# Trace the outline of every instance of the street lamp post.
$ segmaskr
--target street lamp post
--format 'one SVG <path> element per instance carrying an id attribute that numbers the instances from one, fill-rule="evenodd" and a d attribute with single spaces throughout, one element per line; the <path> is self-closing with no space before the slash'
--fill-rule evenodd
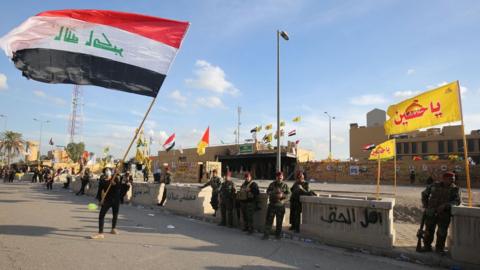
<path id="1" fill-rule="evenodd" d="M 284 31 L 277 30 L 277 132 L 277 167 L 277 172 L 281 171 L 281 157 L 280 136 L 280 44 L 280 35 L 284 40 L 288 41 L 290 39 L 289 38 L 288 34 Z"/>
<path id="2" fill-rule="evenodd" d="M 329 120 L 329 157 L 328 157 L 331 161 L 332 157 L 332 148 L 331 137 L 332 135 L 331 120 L 336 118 L 334 116 L 330 116 L 328 112 L 323 112 L 328 116 Z"/>
<path id="3" fill-rule="evenodd" d="M 40 120 L 36 118 L 32 119 L 40 123 L 40 127 L 39 142 L 39 147 L 37 159 L 39 165 L 40 164 L 41 148 L 42 136 L 43 128 L 43 124 L 50 123 L 50 121 L 48 120 Z"/>
<path id="4" fill-rule="evenodd" d="M 8 116 L 3 114 L 0 114 L 0 118 L 3 118 L 4 120 L 4 130 L 3 128 L 4 135 L 7 130 L 7 122 Z M 6 150 L 4 150 L 3 156 L 3 160 L 5 163 L 6 159 Z"/>

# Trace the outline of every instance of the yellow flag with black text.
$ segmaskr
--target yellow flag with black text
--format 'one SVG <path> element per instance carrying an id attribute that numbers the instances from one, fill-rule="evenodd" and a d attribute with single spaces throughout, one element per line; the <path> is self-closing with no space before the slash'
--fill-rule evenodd
<path id="1" fill-rule="evenodd" d="M 379 158 L 383 160 L 384 159 L 390 159 L 395 157 L 396 153 L 396 148 L 395 139 L 391 139 L 376 146 L 371 152 L 369 158 L 369 160 L 376 160 Z"/>
<path id="2" fill-rule="evenodd" d="M 389 118 L 384 125 L 386 135 L 407 133 L 416 130 L 450 122 L 461 121 L 462 116 L 460 104 L 460 95 L 459 82 L 456 81 L 426 92 L 389 107 L 387 111 Z"/>

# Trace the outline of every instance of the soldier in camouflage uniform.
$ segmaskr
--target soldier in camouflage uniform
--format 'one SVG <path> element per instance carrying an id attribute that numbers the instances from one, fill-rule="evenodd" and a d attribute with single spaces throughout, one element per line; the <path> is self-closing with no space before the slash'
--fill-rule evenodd
<path id="1" fill-rule="evenodd" d="M 435 248 L 437 253 L 443 253 L 447 236 L 451 215 L 451 206 L 460 204 L 460 195 L 459 188 L 454 184 L 455 178 L 454 173 L 448 172 L 443 175 L 442 181 L 438 181 L 428 186 L 422 193 L 422 203 L 426 213 L 425 222 L 426 229 L 424 239 L 424 252 L 432 251 L 432 246 L 433 238 L 435 231 L 436 226 L 437 228 L 436 243 Z"/>
<path id="2" fill-rule="evenodd" d="M 243 231 L 247 231 L 249 235 L 253 233 L 253 216 L 257 206 L 257 199 L 260 192 L 257 183 L 253 182 L 251 175 L 248 171 L 245 175 L 245 180 L 242 185 L 237 195 L 237 198 L 240 202 L 243 219 L 244 226 Z"/>
<path id="3" fill-rule="evenodd" d="M 290 189 L 292 193 L 290 199 L 290 221 L 291 225 L 290 229 L 298 233 L 299 233 L 300 229 L 301 214 L 302 210 L 302 205 L 300 201 L 300 196 L 316 196 L 315 192 L 309 190 L 309 183 L 305 181 L 303 172 L 299 171 L 297 174 L 297 180 Z"/>
<path id="4" fill-rule="evenodd" d="M 281 239 L 282 225 L 285 212 L 285 202 L 288 198 L 290 191 L 286 183 L 283 182 L 283 172 L 277 172 L 275 181 L 271 183 L 267 189 L 267 194 L 269 201 L 268 207 L 264 234 L 263 239 L 268 239 L 270 234 L 273 223 L 274 217 L 276 220 L 276 229 L 275 234 L 277 239 Z"/>
<path id="5" fill-rule="evenodd" d="M 217 176 L 217 171 L 215 168 L 212 173 L 213 176 L 211 177 L 209 181 L 199 188 L 203 189 L 208 186 L 211 186 L 212 190 L 212 194 L 211 198 L 210 203 L 215 212 L 214 212 L 213 216 L 216 216 L 216 213 L 218 209 L 219 204 L 218 202 L 219 190 L 222 183 L 221 178 Z"/>
<path id="6" fill-rule="evenodd" d="M 221 217 L 221 221 L 219 225 L 222 226 L 228 225 L 228 227 L 233 227 L 233 215 L 235 196 L 236 193 L 235 184 L 230 180 L 231 172 L 227 171 L 224 181 L 221 185 L 219 193 L 220 193 L 220 203 Z"/>

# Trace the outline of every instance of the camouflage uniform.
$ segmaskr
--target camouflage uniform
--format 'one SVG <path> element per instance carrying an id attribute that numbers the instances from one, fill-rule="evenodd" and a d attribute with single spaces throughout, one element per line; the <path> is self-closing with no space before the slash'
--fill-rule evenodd
<path id="1" fill-rule="evenodd" d="M 242 212 L 244 227 L 244 231 L 248 231 L 249 233 L 253 233 L 253 217 L 257 204 L 257 199 L 260 192 L 257 183 L 250 181 L 244 181 L 241 187 L 241 192 L 246 192 L 246 199 L 240 200 L 241 212 Z"/>
<path id="2" fill-rule="evenodd" d="M 295 232 L 299 232 L 300 228 L 301 215 L 302 209 L 302 205 L 300 201 L 300 196 L 308 196 L 317 195 L 312 191 L 310 191 L 308 182 L 295 182 L 290 190 L 292 194 L 290 198 L 290 223 L 292 228 Z"/>
<path id="3" fill-rule="evenodd" d="M 219 190 L 222 183 L 221 178 L 217 176 L 213 176 L 208 182 L 204 184 L 201 188 L 204 188 L 208 186 L 211 186 L 212 190 L 212 194 L 211 198 L 210 203 L 215 212 L 218 210 L 218 200 Z"/>
<path id="4" fill-rule="evenodd" d="M 435 227 L 437 226 L 436 250 L 440 252 L 444 250 L 449 225 L 451 216 L 451 205 L 460 205 L 460 197 L 459 188 L 454 183 L 447 185 L 442 182 L 435 182 L 427 187 L 422 193 L 422 203 L 426 213 L 425 222 L 426 227 L 424 241 L 425 248 L 430 249 L 433 241 L 433 236 L 435 232 Z"/>
<path id="5" fill-rule="evenodd" d="M 267 189 L 267 193 L 269 200 L 265 228 L 264 238 L 268 238 L 272 228 L 274 217 L 276 220 L 276 229 L 275 233 L 277 238 L 281 238 L 282 225 L 285 212 L 285 206 L 284 204 L 288 197 L 290 191 L 286 183 L 277 180 L 272 182 Z"/>
<path id="6" fill-rule="evenodd" d="M 235 197 L 235 186 L 233 182 L 225 180 L 221 185 L 219 193 L 220 193 L 220 197 L 221 199 L 220 203 L 221 215 L 221 221 L 220 225 L 224 225 L 223 226 L 227 225 L 230 227 L 234 226 L 233 225 L 233 212 Z"/>

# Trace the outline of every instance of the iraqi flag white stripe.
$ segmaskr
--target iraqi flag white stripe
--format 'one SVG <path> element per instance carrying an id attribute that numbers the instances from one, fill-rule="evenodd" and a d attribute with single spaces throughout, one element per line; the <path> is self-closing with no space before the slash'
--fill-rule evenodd
<path id="1" fill-rule="evenodd" d="M 63 17 L 46 17 L 36 16 L 30 18 L 21 25 L 10 32 L 0 40 L 0 45 L 8 56 L 11 58 L 15 51 L 25 49 L 33 49 L 38 48 L 62 50 L 77 53 L 83 53 L 137 66 L 156 72 L 163 74 L 167 74 L 171 63 L 174 59 L 178 49 L 157 41 L 116 28 Z M 78 40 L 76 43 L 71 40 L 65 39 L 66 27 L 75 35 Z M 61 27 L 65 30 L 60 34 Z M 93 45 L 97 39 L 97 46 Z M 55 41 L 56 36 L 61 38 Z M 93 33 L 91 40 L 90 33 Z"/>

